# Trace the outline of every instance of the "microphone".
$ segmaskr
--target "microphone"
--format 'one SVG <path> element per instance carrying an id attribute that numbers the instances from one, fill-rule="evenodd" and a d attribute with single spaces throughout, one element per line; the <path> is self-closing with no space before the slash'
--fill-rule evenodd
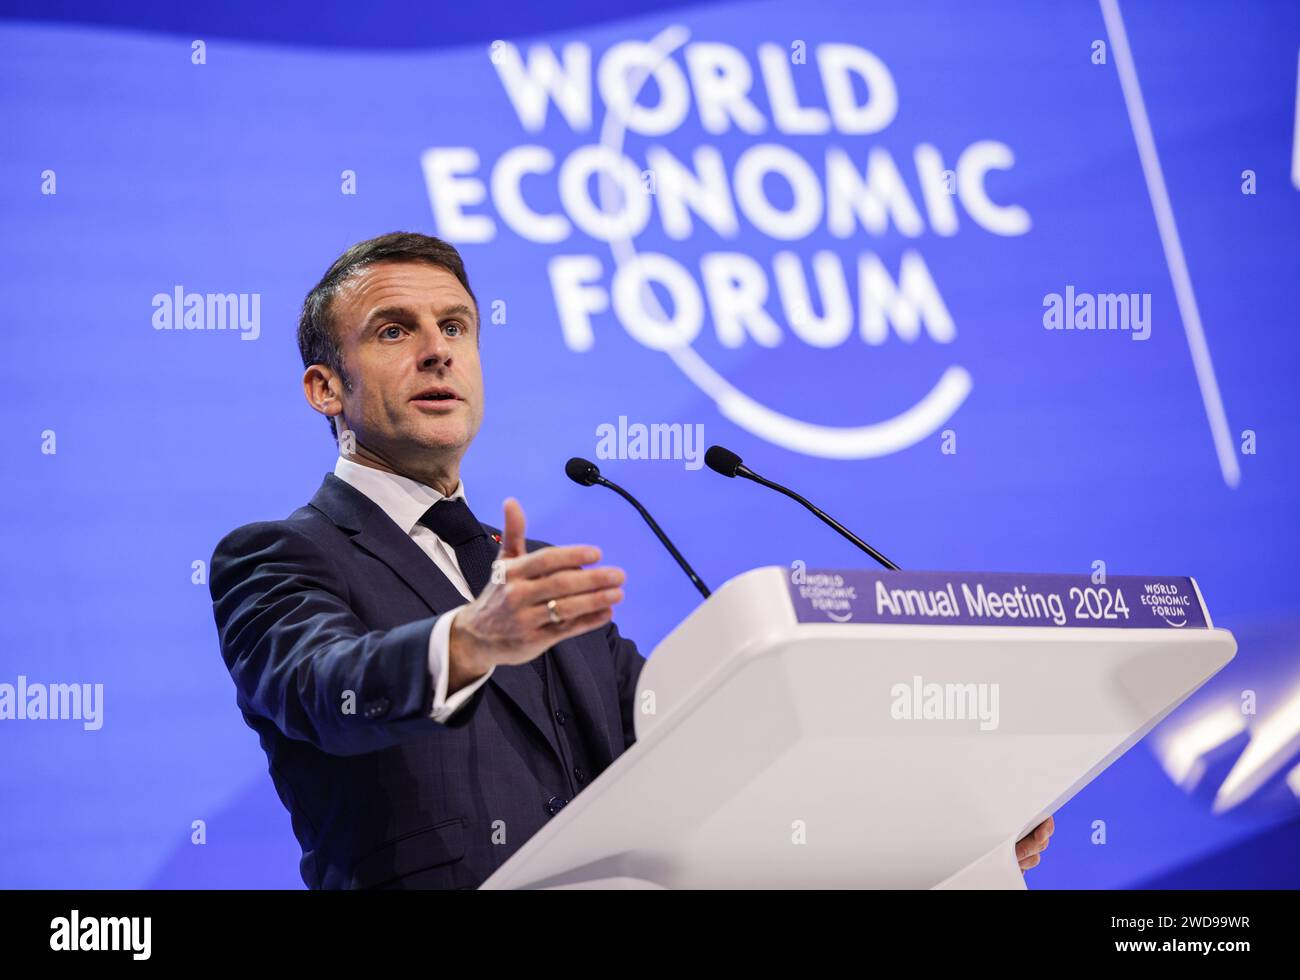
<path id="1" fill-rule="evenodd" d="M 810 502 L 790 489 L 762 477 L 743 464 L 740 455 L 715 444 L 706 451 L 705 462 L 709 468 L 729 478 L 740 476 L 775 490 L 797 501 L 832 528 L 887 569 L 898 570 L 898 566 Z"/>
<path id="2" fill-rule="evenodd" d="M 676 561 L 694 585 L 706 599 L 711 595 L 710 591 L 644 507 L 629 493 L 618 485 L 603 477 L 595 464 L 583 458 L 575 457 L 568 460 L 564 469 L 570 479 L 582 486 L 602 485 L 614 491 L 634 506 L 664 546 Z"/>

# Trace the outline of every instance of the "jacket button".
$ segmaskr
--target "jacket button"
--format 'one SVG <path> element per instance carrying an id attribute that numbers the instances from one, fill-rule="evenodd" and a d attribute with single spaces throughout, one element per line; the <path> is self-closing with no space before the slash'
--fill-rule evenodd
<path id="1" fill-rule="evenodd" d="M 546 802 L 545 807 L 546 811 L 549 816 L 555 816 L 569 801 L 565 799 L 557 797 L 552 797 Z"/>
<path id="2" fill-rule="evenodd" d="M 363 708 L 363 716 L 367 718 L 375 718 L 380 717 L 387 713 L 391 705 L 389 699 L 382 697 L 367 703 Z"/>
<path id="3" fill-rule="evenodd" d="M 586 781 L 586 776 L 582 769 L 576 767 L 573 771 L 575 779 L 580 785 Z"/>
<path id="4" fill-rule="evenodd" d="M 566 724 L 567 720 L 567 715 L 561 710 L 555 710 L 554 716 L 557 722 L 562 726 Z"/>

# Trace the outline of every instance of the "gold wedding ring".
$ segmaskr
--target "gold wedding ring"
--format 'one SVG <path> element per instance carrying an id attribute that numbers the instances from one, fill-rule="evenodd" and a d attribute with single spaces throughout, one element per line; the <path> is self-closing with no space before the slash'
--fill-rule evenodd
<path id="1" fill-rule="evenodd" d="M 557 625 L 565 621 L 558 613 L 558 605 L 556 600 L 552 599 L 547 602 L 546 606 L 551 623 Z"/>

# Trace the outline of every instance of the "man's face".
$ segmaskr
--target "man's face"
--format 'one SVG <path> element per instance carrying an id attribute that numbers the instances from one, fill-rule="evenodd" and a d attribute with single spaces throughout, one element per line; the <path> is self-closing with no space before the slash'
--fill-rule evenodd
<path id="1" fill-rule="evenodd" d="M 472 298 L 449 270 L 423 261 L 375 263 L 347 281 L 333 299 L 333 319 L 352 391 L 341 391 L 344 417 L 360 443 L 396 465 L 427 463 L 429 454 L 453 454 L 458 461 L 480 428 L 483 412 L 483 385 L 479 352 L 478 319 Z"/>

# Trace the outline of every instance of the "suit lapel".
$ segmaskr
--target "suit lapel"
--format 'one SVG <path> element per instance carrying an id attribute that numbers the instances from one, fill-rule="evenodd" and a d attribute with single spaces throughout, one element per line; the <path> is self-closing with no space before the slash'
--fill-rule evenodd
<path id="1" fill-rule="evenodd" d="M 355 544 L 385 564 L 417 594 L 435 614 L 463 605 L 466 601 L 462 595 L 412 539 L 388 517 L 381 508 L 361 492 L 332 474 L 328 475 L 310 504 L 351 535 Z"/>
<path id="2" fill-rule="evenodd" d="M 527 664 L 495 667 L 488 684 L 493 685 L 518 706 L 551 747 L 557 758 L 562 761 L 563 757 L 551 721 L 550 713 L 546 707 L 538 678 L 533 667 Z"/>

